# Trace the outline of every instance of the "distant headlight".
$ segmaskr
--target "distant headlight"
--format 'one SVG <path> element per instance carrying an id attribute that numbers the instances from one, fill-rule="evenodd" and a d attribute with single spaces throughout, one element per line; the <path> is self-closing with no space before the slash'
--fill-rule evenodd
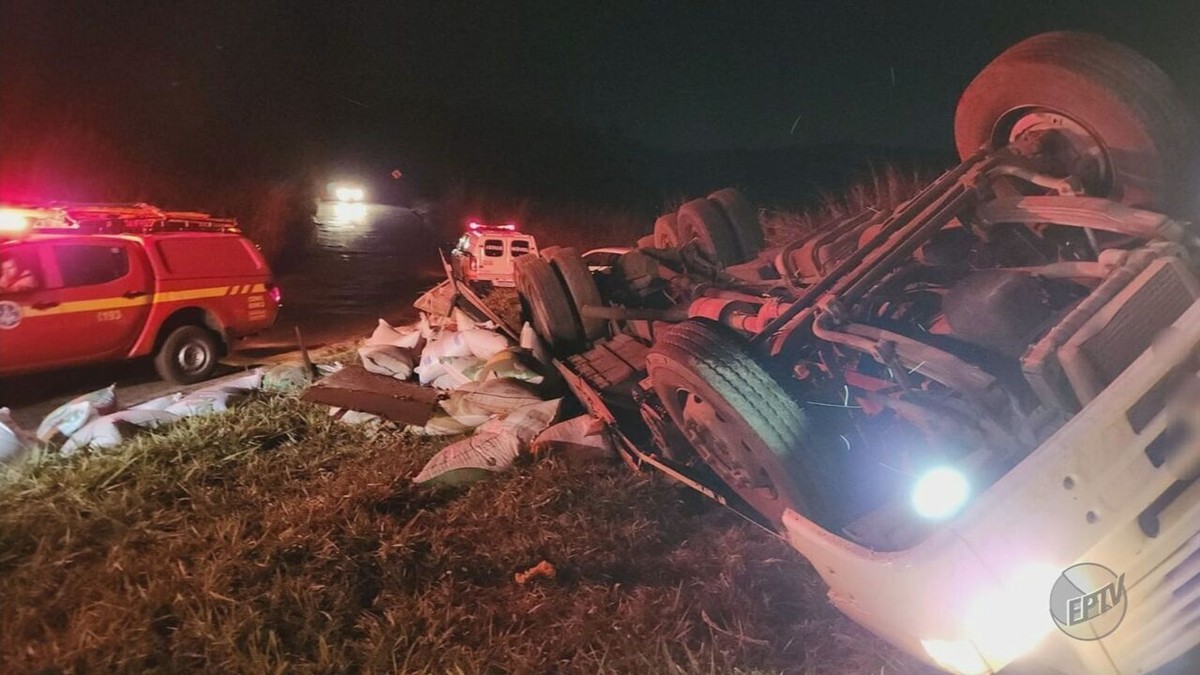
<path id="1" fill-rule="evenodd" d="M 335 196 L 338 201 L 347 202 L 358 202 L 363 200 L 365 195 L 363 188 L 347 187 L 340 187 L 335 190 Z"/>

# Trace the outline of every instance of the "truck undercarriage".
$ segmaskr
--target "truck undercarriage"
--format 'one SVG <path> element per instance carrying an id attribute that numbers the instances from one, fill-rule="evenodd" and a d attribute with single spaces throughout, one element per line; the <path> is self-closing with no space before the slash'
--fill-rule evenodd
<path id="1" fill-rule="evenodd" d="M 955 121 L 961 162 L 895 209 L 865 212 L 778 247 L 766 247 L 755 211 L 735 191 L 723 190 L 658 220 L 652 244 L 629 252 L 594 280 L 571 249 L 550 249 L 518 261 L 517 284 L 529 317 L 576 395 L 607 423 L 633 463 L 649 463 L 788 538 L 829 583 L 831 600 L 855 619 L 935 665 L 962 673 L 997 670 L 1041 644 L 1051 664 L 1124 671 L 1154 668 L 1198 642 L 1191 552 L 1200 550 L 1199 529 L 1179 517 L 1200 508 L 1193 482 L 1200 469 L 1200 449 L 1189 429 L 1195 401 L 1199 238 L 1189 224 L 1164 215 L 1188 148 L 1190 124 L 1162 73 L 1136 53 L 1094 37 L 1056 32 L 1028 39 L 996 58 L 964 92 Z M 949 600 L 1000 587 L 1031 566 L 1059 571 L 1086 558 L 1130 573 L 1130 602 L 1155 603 L 1175 621 L 1148 652 L 1126 637 L 1145 628 L 1137 625 L 1095 644 L 1022 633 L 1020 626 L 1049 624 L 1042 595 L 1035 620 L 1026 606 L 987 614 L 1001 624 L 983 624 Z M 1042 592 L 1042 578 L 1024 585 Z"/>

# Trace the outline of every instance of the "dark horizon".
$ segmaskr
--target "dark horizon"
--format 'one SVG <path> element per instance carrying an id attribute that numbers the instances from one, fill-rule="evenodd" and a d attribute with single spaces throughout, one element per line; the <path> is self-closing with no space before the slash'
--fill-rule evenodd
<path id="1" fill-rule="evenodd" d="M 519 174 L 518 184 L 536 183 L 539 167 L 554 182 L 592 193 L 591 183 L 646 183 L 663 190 L 655 166 L 682 154 L 840 145 L 905 148 L 937 154 L 952 149 L 952 121 L 957 96 L 979 69 L 1007 46 L 1038 31 L 1070 29 L 1095 31 L 1143 52 L 1173 77 L 1188 102 L 1195 102 L 1200 61 L 1191 48 L 1200 5 L 1181 2 L 1027 2 L 887 3 L 881 2 L 710 4 L 678 2 L 552 7 L 433 2 L 375 3 L 367 8 L 311 3 L 215 3 L 200 7 L 168 7 L 150 3 L 73 7 L 70 2 L 5 0 L 0 10 L 0 198 L 20 189 L 159 194 L 162 175 L 202 195 L 232 181 L 321 178 L 341 166 L 350 175 L 400 169 L 415 182 L 444 183 L 448 180 Z M 113 176 L 96 177 L 94 166 L 104 165 Z"/>

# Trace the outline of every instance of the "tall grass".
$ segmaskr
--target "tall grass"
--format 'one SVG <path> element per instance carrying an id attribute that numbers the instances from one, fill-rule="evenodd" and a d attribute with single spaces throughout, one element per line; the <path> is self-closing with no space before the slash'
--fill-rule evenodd
<path id="1" fill-rule="evenodd" d="M 415 486 L 408 480 L 440 444 L 383 430 L 372 432 L 335 423 L 324 410 L 283 397 L 264 397 L 228 414 L 182 421 L 165 433 L 142 436 L 105 455 L 43 460 L 0 488 L 0 657 L 6 672 L 278 672 L 545 673 L 913 672 L 921 669 L 832 610 L 812 569 L 785 545 L 680 486 L 615 465 L 572 466 L 550 458 L 466 490 L 438 490 Z M 513 575 L 546 560 L 557 575 L 518 585 Z"/>
<path id="2" fill-rule="evenodd" d="M 780 208 L 762 209 L 762 222 L 768 244 L 780 245 L 799 238 L 808 236 L 841 220 L 858 215 L 867 210 L 886 210 L 894 207 L 911 197 L 928 183 L 932 176 L 919 169 L 905 170 L 894 164 L 887 164 L 882 166 L 872 165 L 864 175 L 844 189 L 836 192 L 824 190 L 816 204 L 807 208 Z"/>
<path id="3" fill-rule="evenodd" d="M 632 246 L 636 239 L 651 232 L 654 216 L 652 210 L 618 202 L 609 203 L 573 202 L 515 196 L 471 188 L 461 183 L 446 190 L 437 203 L 435 215 L 447 238 L 457 237 L 470 219 L 479 219 L 490 224 L 517 223 L 521 230 L 534 235 L 540 246 L 573 246 L 581 251 L 602 246 Z"/>

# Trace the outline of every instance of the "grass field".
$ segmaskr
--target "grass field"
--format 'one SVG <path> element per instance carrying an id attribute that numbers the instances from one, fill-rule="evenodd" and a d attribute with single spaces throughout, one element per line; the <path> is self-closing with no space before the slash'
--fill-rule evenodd
<path id="1" fill-rule="evenodd" d="M 322 410 L 283 396 L 263 396 L 234 412 L 183 421 L 164 433 L 140 437 L 105 455 L 44 460 L 8 477 L 0 491 L 0 657 L 6 672 L 425 672 L 434 673 L 911 672 L 919 668 L 831 609 L 813 570 L 785 545 L 700 497 L 657 476 L 633 473 L 620 464 L 572 467 L 550 458 L 462 491 L 417 488 L 409 480 L 439 444 L 385 430 L 372 431 L 335 422 Z M 557 574 L 518 585 L 513 575 L 546 560 Z"/>

